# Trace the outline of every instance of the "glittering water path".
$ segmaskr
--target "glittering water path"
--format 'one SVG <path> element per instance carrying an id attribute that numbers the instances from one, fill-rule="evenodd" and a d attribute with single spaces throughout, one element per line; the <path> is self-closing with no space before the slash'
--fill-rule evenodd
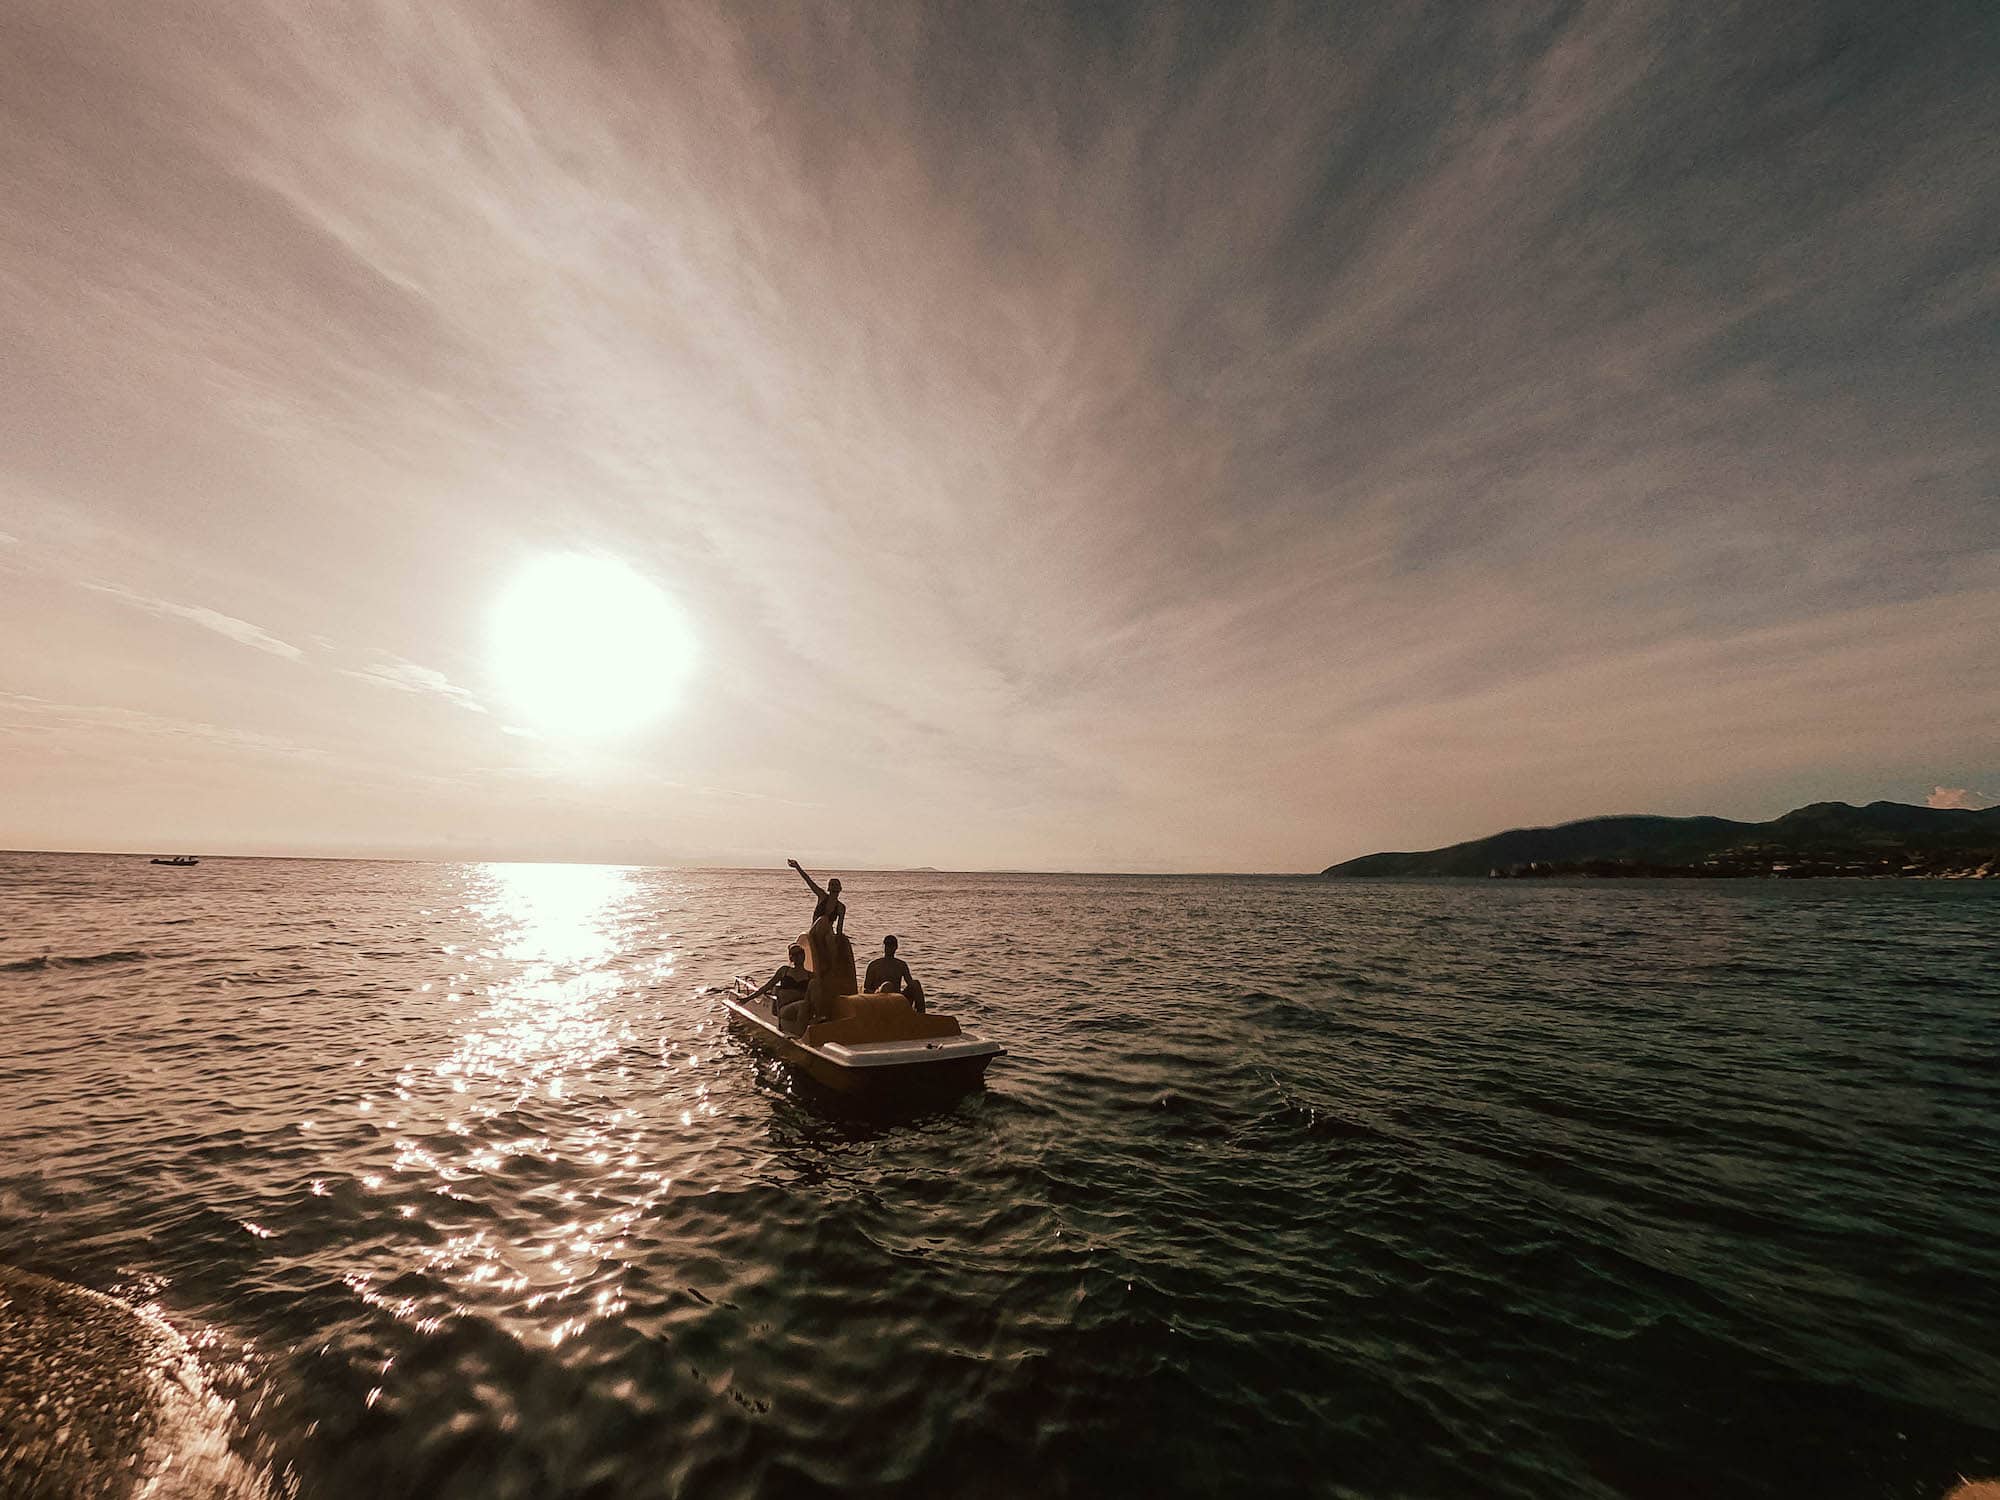
<path id="1" fill-rule="evenodd" d="M 861 946 L 892 929 L 935 997 L 1011 1048 L 985 1093 L 910 1119 L 829 1115 L 726 1031 L 700 986 L 772 966 L 809 909 L 790 874 L 211 860 L 181 872 L 100 857 L 0 856 L 0 1259 L 151 1304 L 188 1336 L 237 1406 L 243 1445 L 314 1496 L 1138 1493 L 1931 1495 L 1958 1470 L 2000 1469 L 2000 974 L 2000 891 L 1933 884 L 1350 885 L 1307 881 L 852 875 L 848 893 Z"/>

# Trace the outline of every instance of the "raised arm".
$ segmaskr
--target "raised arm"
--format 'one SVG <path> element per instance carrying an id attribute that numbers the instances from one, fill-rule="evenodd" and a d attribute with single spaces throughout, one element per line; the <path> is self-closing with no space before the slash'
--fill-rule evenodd
<path id="1" fill-rule="evenodd" d="M 817 897 L 825 897 L 825 891 L 803 868 L 796 859 L 787 859 L 788 865 L 800 874 L 802 878 L 814 892 Z"/>

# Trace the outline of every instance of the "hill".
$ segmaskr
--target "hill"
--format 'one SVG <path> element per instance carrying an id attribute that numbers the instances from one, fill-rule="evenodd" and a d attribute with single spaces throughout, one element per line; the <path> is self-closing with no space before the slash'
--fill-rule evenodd
<path id="1" fill-rule="evenodd" d="M 1858 807 L 1842 802 L 1814 803 L 1762 824 L 1712 817 L 1612 816 L 1544 828 L 1518 829 L 1432 851 L 1371 854 L 1328 867 L 1322 874 L 1334 877 L 1542 876 L 1547 875 L 1731 877 L 1845 875 L 2000 877 L 2000 807 L 1982 810 L 1938 809 L 1881 801 Z"/>

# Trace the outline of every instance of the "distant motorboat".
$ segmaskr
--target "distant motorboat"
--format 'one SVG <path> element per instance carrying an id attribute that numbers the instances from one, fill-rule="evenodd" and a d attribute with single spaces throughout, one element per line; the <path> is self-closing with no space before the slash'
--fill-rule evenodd
<path id="1" fill-rule="evenodd" d="M 191 867 L 200 863 L 198 857 L 187 855 L 179 855 L 170 857 L 153 857 L 149 863 L 156 865 L 175 867 Z"/>

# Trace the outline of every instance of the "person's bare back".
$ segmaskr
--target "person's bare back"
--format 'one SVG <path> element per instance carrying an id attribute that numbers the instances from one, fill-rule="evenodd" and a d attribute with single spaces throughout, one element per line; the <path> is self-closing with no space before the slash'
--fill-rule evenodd
<path id="1" fill-rule="evenodd" d="M 906 997 L 919 1012 L 925 1010 L 922 987 L 914 977 L 907 963 L 897 956 L 898 939 L 891 934 L 883 939 L 884 954 L 868 964 L 862 987 L 868 993 L 898 993 Z"/>

